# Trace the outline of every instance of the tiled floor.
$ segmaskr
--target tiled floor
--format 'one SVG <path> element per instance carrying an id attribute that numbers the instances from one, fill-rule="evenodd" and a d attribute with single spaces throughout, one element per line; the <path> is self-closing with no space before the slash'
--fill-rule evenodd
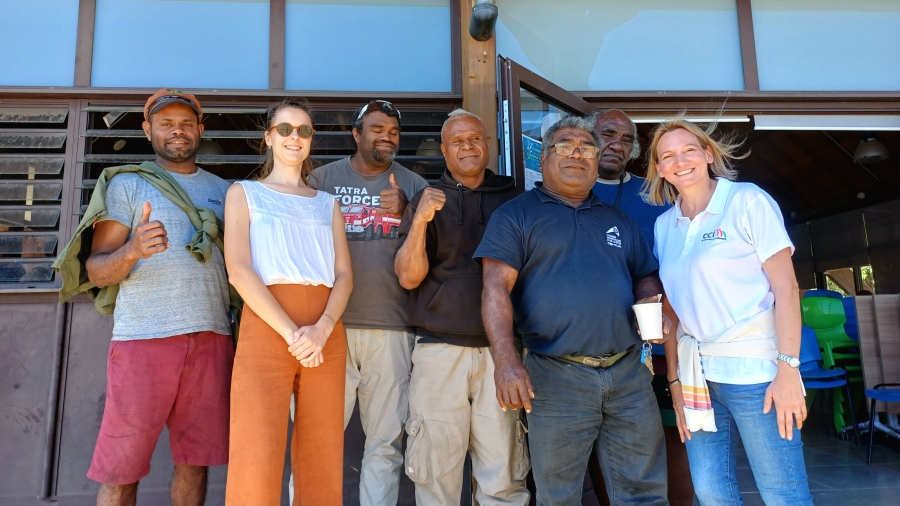
<path id="1" fill-rule="evenodd" d="M 816 506 L 875 506 L 900 504 L 900 451 L 896 440 L 891 442 L 882 434 L 877 434 L 872 466 L 866 466 L 866 445 L 857 446 L 851 441 L 842 441 L 818 429 L 803 431 L 804 453 L 811 492 Z M 738 454 L 738 476 L 740 489 L 747 506 L 764 506 L 754 482 L 746 455 L 741 448 Z"/>
<path id="2" fill-rule="evenodd" d="M 820 401 L 814 405 L 802 433 L 805 461 L 810 488 L 815 506 L 889 506 L 900 505 L 900 442 L 879 432 L 876 436 L 871 467 L 866 465 L 868 434 L 862 434 L 862 443 L 859 447 L 853 441 L 843 441 L 837 437 L 829 434 L 823 405 Z M 739 487 L 746 506 L 765 506 L 757 489 L 745 451 L 738 447 L 738 475 Z M 589 492 L 582 501 L 582 506 L 595 506 L 602 504 Z M 700 506 L 695 496 L 694 506 Z M 591 488 L 588 480 L 585 488 Z"/>

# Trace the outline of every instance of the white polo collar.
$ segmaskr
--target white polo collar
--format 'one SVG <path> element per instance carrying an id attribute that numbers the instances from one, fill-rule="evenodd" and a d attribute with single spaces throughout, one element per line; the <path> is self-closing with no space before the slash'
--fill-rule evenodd
<path id="1" fill-rule="evenodd" d="M 698 213 L 698 216 L 704 213 L 721 214 L 724 212 L 728 196 L 730 192 L 733 182 L 720 176 L 717 180 L 717 184 L 712 197 L 705 210 Z M 680 205 L 682 196 L 680 194 L 675 201 L 675 212 L 677 220 L 688 220 L 682 213 Z"/>

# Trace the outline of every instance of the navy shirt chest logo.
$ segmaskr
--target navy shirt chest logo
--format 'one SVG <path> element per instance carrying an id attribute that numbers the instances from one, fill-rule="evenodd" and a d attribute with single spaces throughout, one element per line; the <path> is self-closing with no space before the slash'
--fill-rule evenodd
<path id="1" fill-rule="evenodd" d="M 607 243 L 608 245 L 620 248 L 622 248 L 619 229 L 615 226 L 606 231 Z"/>

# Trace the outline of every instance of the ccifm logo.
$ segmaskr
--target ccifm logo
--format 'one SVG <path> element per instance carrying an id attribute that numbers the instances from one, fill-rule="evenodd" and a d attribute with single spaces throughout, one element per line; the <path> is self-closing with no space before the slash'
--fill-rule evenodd
<path id="1" fill-rule="evenodd" d="M 702 241 L 719 240 L 726 240 L 726 234 L 722 229 L 718 228 L 713 231 L 705 234 L 702 237 Z"/>

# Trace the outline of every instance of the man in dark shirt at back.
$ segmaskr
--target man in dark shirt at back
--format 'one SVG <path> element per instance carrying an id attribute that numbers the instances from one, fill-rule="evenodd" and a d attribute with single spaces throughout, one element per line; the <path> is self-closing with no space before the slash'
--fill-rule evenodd
<path id="1" fill-rule="evenodd" d="M 538 505 L 578 504 L 589 455 L 595 440 L 607 487 L 615 504 L 667 505 L 666 456 L 659 410 L 651 387 L 651 373 L 640 361 L 641 341 L 634 326 L 632 303 L 654 302 L 662 290 L 657 263 L 638 224 L 621 211 L 603 204 L 591 191 L 598 172 L 599 138 L 588 120 L 569 115 L 547 130 L 543 138 L 541 167 L 545 182 L 497 209 L 474 256 L 484 262 L 483 316 L 495 363 L 495 378 L 498 400 L 504 409 L 525 407 L 529 426 L 529 439 Z M 514 346 L 514 324 L 527 351 L 523 365 Z"/>

